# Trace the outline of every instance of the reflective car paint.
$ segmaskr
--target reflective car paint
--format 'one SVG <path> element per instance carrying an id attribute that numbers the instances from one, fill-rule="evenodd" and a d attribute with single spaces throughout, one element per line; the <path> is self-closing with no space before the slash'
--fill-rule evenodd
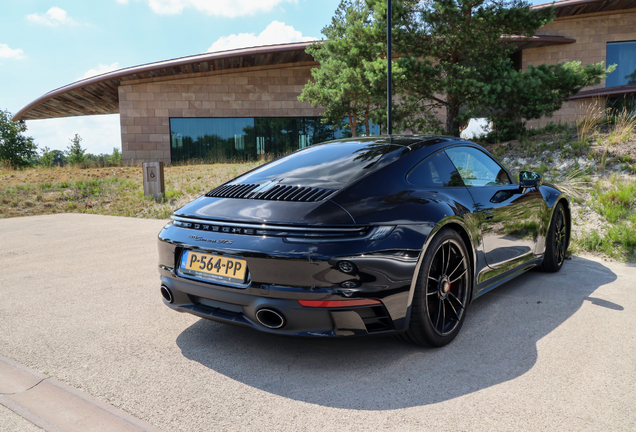
<path id="1" fill-rule="evenodd" d="M 170 223 L 159 233 L 159 255 L 161 282 L 173 292 L 173 302 L 165 302 L 170 308 L 226 323 L 242 325 L 280 334 L 312 336 L 341 336 L 402 331 L 408 327 L 410 307 L 417 275 L 428 244 L 441 227 L 451 226 L 461 234 L 469 251 L 475 283 L 471 299 L 540 263 L 545 246 L 545 238 L 555 203 L 566 198 L 555 188 L 548 185 L 524 191 L 518 184 L 480 187 L 417 187 L 407 181 L 407 174 L 423 160 L 451 146 L 476 146 L 472 143 L 448 137 L 409 137 L 379 137 L 345 140 L 346 144 L 357 143 L 372 163 L 363 173 L 349 178 L 349 183 L 293 176 L 293 184 L 308 186 L 329 184 L 339 189 L 326 200 L 315 202 L 295 202 L 201 197 L 173 213 L 176 220 L 187 221 L 280 226 L 283 231 L 288 227 L 366 227 L 382 225 L 394 227 L 386 237 L 373 240 L 353 239 L 337 242 L 318 238 L 312 243 L 295 242 L 287 237 L 202 231 Z M 217 284 L 177 275 L 177 262 L 184 249 L 247 260 L 249 276 L 244 284 Z M 301 306 L 297 300 L 346 300 L 360 298 L 380 299 L 382 306 L 341 309 L 315 309 Z M 285 327 L 274 330 L 261 325 L 254 316 L 261 307 L 282 310 L 286 318 Z M 268 173 L 265 165 L 228 183 L 258 182 L 285 175 L 280 172 Z"/>

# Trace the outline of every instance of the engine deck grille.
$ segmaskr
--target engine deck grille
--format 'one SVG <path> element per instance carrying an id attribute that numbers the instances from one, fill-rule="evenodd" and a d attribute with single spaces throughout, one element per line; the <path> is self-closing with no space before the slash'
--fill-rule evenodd
<path id="1" fill-rule="evenodd" d="M 207 193 L 205 197 L 230 198 L 266 200 L 286 201 L 301 202 L 316 202 L 324 199 L 336 191 L 335 189 L 286 185 L 278 185 L 259 191 L 260 184 L 239 184 L 237 185 L 228 185 L 220 186 Z"/>
<path id="2" fill-rule="evenodd" d="M 221 186 L 214 189 L 206 194 L 206 197 L 233 198 L 245 198 L 255 189 L 261 185 L 257 184 L 244 184 L 242 185 L 231 185 Z"/>

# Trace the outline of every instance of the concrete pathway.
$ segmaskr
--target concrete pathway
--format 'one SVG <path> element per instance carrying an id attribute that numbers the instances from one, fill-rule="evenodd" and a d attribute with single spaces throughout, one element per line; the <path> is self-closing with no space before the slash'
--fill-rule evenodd
<path id="1" fill-rule="evenodd" d="M 470 307 L 462 333 L 450 346 L 435 350 L 417 348 L 390 338 L 335 340 L 306 340 L 268 336 L 247 329 L 225 326 L 168 310 L 161 302 L 157 269 L 156 237 L 164 221 L 71 214 L 0 220 L 0 352 L 2 356 L 52 378 L 86 395 L 166 432 L 223 430 L 332 431 L 360 430 L 439 431 L 636 431 L 636 267 L 582 256 L 567 262 L 558 274 L 529 273 L 484 296 Z M 24 421 L 11 411 L 0 409 L 0 429 Z"/>
<path id="2" fill-rule="evenodd" d="M 13 430 L 37 430 L 41 428 L 47 431 L 90 432 L 158 432 L 159 430 L 118 409 L 67 385 L 49 376 L 27 368 L 1 356 L 0 357 L 0 404 L 7 408 L 25 420 L 32 422 L 32 426 L 24 421 L 20 422 L 13 416 Z"/>

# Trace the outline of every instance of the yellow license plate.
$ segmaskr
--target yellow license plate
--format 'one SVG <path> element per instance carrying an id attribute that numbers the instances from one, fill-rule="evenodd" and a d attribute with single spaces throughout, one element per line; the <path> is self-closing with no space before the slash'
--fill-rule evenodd
<path id="1" fill-rule="evenodd" d="M 246 261 L 238 259 L 190 251 L 184 251 L 182 257 L 180 265 L 180 270 L 183 274 L 197 277 L 237 283 L 244 283 L 247 266 Z"/>

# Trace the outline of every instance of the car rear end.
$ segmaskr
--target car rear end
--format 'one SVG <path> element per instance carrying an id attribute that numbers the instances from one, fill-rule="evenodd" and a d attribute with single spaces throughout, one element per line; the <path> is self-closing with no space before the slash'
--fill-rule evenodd
<path id="1" fill-rule="evenodd" d="M 347 336 L 393 332 L 405 329 L 410 290 L 421 247 L 428 233 L 427 226 L 399 226 L 383 221 L 358 226 L 347 210 L 330 199 L 358 179 L 390 164 L 396 153 L 393 145 L 355 142 L 347 149 L 339 148 L 308 149 L 303 151 L 312 162 L 300 161 L 293 155 L 285 162 L 276 161 L 221 186 L 177 211 L 159 235 L 159 266 L 164 303 L 172 309 L 220 322 L 255 328 L 261 331 L 298 336 Z"/>

